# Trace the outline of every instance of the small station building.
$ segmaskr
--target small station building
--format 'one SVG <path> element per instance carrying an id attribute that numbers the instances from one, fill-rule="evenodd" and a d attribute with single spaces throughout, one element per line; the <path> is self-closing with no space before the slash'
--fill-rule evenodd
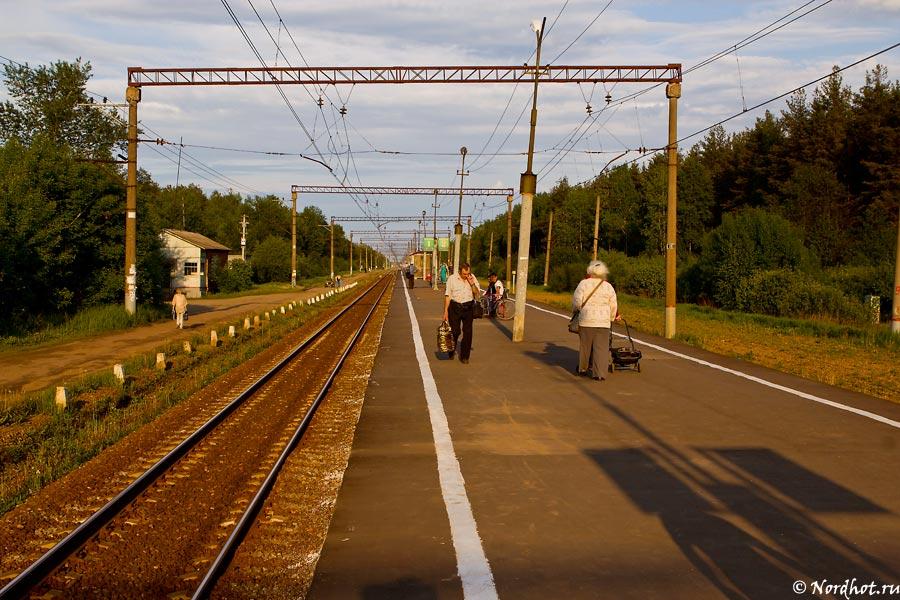
<path id="1" fill-rule="evenodd" d="M 209 274 L 214 264 L 226 264 L 231 249 L 201 234 L 182 230 L 164 229 L 160 235 L 164 252 L 171 262 L 170 281 L 170 290 L 182 288 L 188 298 L 198 298 L 209 291 Z"/>

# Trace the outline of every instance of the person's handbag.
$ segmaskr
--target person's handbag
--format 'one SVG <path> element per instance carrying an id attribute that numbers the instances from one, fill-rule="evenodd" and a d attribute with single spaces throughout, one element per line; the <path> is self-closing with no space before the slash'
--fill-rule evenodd
<path id="1" fill-rule="evenodd" d="M 437 345 L 440 352 L 453 352 L 455 349 L 455 345 L 452 333 L 452 329 L 447 321 L 443 321 L 437 331 Z"/>
<path id="2" fill-rule="evenodd" d="M 568 324 L 568 331 L 572 333 L 578 334 L 580 329 L 579 322 L 579 314 L 590 298 L 604 282 L 601 281 L 584 300 L 579 308 L 573 310 L 573 313 Z"/>

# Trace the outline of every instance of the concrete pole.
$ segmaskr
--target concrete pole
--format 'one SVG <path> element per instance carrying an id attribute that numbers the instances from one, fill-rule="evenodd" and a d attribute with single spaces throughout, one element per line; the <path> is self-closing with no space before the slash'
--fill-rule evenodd
<path id="1" fill-rule="evenodd" d="M 551 210 L 550 214 L 548 230 L 547 247 L 546 251 L 544 279 L 543 285 L 547 288 L 549 277 L 550 260 L 552 241 L 553 210 Z"/>
<path id="2" fill-rule="evenodd" d="M 127 159 L 126 212 L 125 247 L 125 263 L 124 267 L 125 277 L 124 302 L 126 313 L 133 315 L 136 311 L 137 283 L 136 250 L 136 210 L 137 162 L 137 142 L 138 136 L 137 125 L 138 121 L 137 112 L 137 107 L 141 97 L 141 88 L 129 86 L 126 90 L 126 100 L 128 104 Z"/>
<path id="3" fill-rule="evenodd" d="M 898 232 L 896 253 L 895 262 L 895 271 L 894 286 L 892 306 L 891 329 L 893 334 L 900 335 L 900 213 L 898 213 Z"/>
<path id="4" fill-rule="evenodd" d="M 507 222 L 507 241 L 506 264 L 506 289 L 508 290 L 512 289 L 511 283 L 512 281 L 511 271 L 512 261 L 511 243 L 512 233 L 512 210 L 513 196 L 509 195 L 507 198 L 508 205 Z"/>
<path id="5" fill-rule="evenodd" d="M 667 153 L 668 157 L 667 210 L 666 263 L 666 298 L 665 321 L 665 335 L 666 339 L 672 339 L 676 332 L 676 237 L 677 215 L 677 102 L 681 94 L 681 84 L 677 82 L 667 84 L 666 95 L 669 100 L 669 120 Z"/>
<path id="6" fill-rule="evenodd" d="M 467 217 L 467 243 L 466 262 L 471 264 L 470 254 L 471 246 L 471 228 L 472 224 L 471 217 Z"/>
<path id="7" fill-rule="evenodd" d="M 353 234 L 351 231 L 349 238 L 349 242 L 350 242 L 349 246 L 350 268 L 350 272 L 349 274 L 351 278 L 353 275 Z"/>
<path id="8" fill-rule="evenodd" d="M 488 273 L 492 272 L 492 254 L 493 246 L 494 232 L 491 230 L 489 248 L 488 269 Z"/>
<path id="9" fill-rule="evenodd" d="M 291 246 L 291 287 L 296 287 L 297 273 L 297 261 L 296 248 L 297 244 L 296 235 L 296 217 L 297 213 L 296 209 L 297 197 L 297 192 L 292 189 L 291 196 L 291 233 L 292 237 Z"/>
<path id="10" fill-rule="evenodd" d="M 455 239 L 454 256 L 454 272 L 458 272 L 460 262 L 461 240 L 462 235 L 461 212 L 463 197 L 464 178 L 467 174 L 464 167 L 467 151 L 467 147 L 462 147 L 460 151 L 462 158 L 462 168 L 458 173 L 460 176 L 460 186 L 458 210 L 458 218 L 454 228 Z"/>
<path id="11" fill-rule="evenodd" d="M 334 279 L 334 217 L 332 217 L 330 223 L 330 277 L 333 282 Z"/>
<path id="12" fill-rule="evenodd" d="M 536 189 L 537 178 L 532 169 L 536 127 L 537 121 L 537 97 L 540 68 L 541 43 L 546 20 L 544 18 L 540 30 L 536 32 L 537 40 L 536 58 L 534 75 L 533 106 L 531 111 L 530 130 L 526 172 L 522 173 L 520 180 L 520 189 L 522 201 L 520 219 L 517 272 L 515 307 L 515 313 L 512 338 L 513 342 L 520 342 L 524 341 L 525 314 L 527 291 L 532 208 L 533 200 Z"/>
<path id="13" fill-rule="evenodd" d="M 433 206 L 433 228 L 434 246 L 432 252 L 432 288 L 437 291 L 438 288 L 438 259 L 437 240 L 436 221 L 436 217 L 438 190 L 434 190 L 435 196 Z"/>
<path id="14" fill-rule="evenodd" d="M 595 217 L 593 240 L 593 260 L 597 261 L 598 243 L 599 228 L 600 210 L 600 196 L 599 192 L 596 196 Z"/>

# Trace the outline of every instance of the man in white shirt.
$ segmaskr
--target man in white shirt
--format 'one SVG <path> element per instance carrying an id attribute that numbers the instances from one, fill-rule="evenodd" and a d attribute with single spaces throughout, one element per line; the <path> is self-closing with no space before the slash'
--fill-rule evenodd
<path id="1" fill-rule="evenodd" d="M 472 275 L 469 263 L 461 263 L 458 272 L 449 277 L 446 284 L 443 320 L 448 321 L 451 327 L 454 340 L 454 346 L 459 349 L 460 362 L 468 365 L 472 344 L 472 330 L 474 302 L 482 295 L 477 280 Z M 457 344 L 461 332 L 463 336 L 462 345 Z M 453 358 L 455 352 L 451 351 L 448 357 Z"/>

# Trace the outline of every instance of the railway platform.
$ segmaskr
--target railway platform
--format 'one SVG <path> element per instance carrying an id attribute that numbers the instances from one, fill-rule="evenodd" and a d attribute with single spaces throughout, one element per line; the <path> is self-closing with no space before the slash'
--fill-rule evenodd
<path id="1" fill-rule="evenodd" d="M 528 309 L 526 342 L 511 343 L 512 322 L 485 320 L 475 322 L 471 363 L 464 365 L 435 350 L 443 297 L 425 286 L 407 290 L 398 278 L 348 465 L 309 598 L 813 598 L 814 585 L 873 582 L 900 597 L 900 502 L 895 473 L 900 459 L 900 406 L 639 334 L 643 372 L 615 372 L 604 383 L 574 376 L 578 340 L 566 330 L 566 314 L 537 307 Z"/>

